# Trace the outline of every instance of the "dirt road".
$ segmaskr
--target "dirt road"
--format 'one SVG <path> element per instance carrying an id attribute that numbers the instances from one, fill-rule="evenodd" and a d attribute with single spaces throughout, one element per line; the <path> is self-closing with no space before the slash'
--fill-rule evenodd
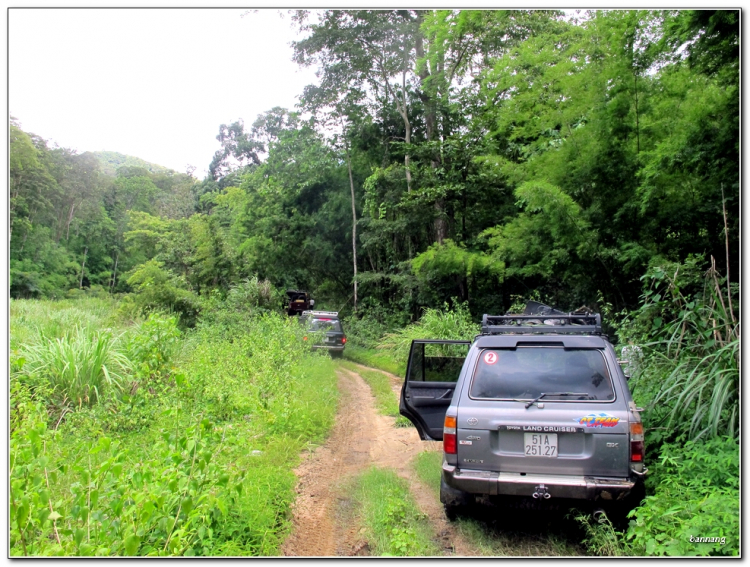
<path id="1" fill-rule="evenodd" d="M 381 415 L 375 410 L 375 399 L 368 386 L 359 374 L 340 368 L 337 372 L 341 397 L 336 423 L 326 444 L 303 456 L 303 461 L 295 471 L 299 479 L 297 489 L 298 495 L 293 511 L 293 531 L 281 549 L 285 556 L 344 556 L 367 555 L 369 548 L 360 533 L 359 526 L 345 518 L 345 510 L 351 504 L 344 488 L 347 481 L 372 465 L 391 468 L 409 482 L 411 492 L 422 512 L 427 515 L 446 555 L 470 556 L 480 554 L 454 528 L 445 518 L 442 507 L 434 493 L 417 479 L 411 465 L 414 455 L 425 450 L 441 450 L 440 444 L 422 442 L 413 428 L 394 428 L 395 418 Z M 390 375 L 394 391 L 399 387 L 398 377 Z"/>

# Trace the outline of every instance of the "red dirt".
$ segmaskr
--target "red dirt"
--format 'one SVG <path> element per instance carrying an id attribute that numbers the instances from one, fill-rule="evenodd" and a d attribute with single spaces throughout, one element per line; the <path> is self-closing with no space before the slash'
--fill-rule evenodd
<path id="1" fill-rule="evenodd" d="M 372 465 L 391 468 L 408 481 L 412 494 L 420 509 L 430 520 L 444 555 L 470 556 L 480 554 L 459 535 L 445 517 L 442 507 L 433 491 L 418 480 L 411 464 L 414 457 L 423 450 L 441 450 L 440 443 L 422 442 L 413 428 L 394 428 L 395 418 L 381 415 L 375 410 L 375 399 L 368 386 L 359 374 L 340 368 L 337 372 L 341 396 L 336 422 L 327 443 L 302 456 L 302 462 L 295 472 L 299 479 L 297 490 L 298 495 L 293 508 L 293 530 L 282 547 L 282 555 L 304 557 L 369 555 L 369 547 L 363 537 L 359 526 L 343 511 L 350 502 L 345 490 L 346 482 Z M 390 378 L 395 393 L 399 391 L 401 379 L 385 372 Z"/>

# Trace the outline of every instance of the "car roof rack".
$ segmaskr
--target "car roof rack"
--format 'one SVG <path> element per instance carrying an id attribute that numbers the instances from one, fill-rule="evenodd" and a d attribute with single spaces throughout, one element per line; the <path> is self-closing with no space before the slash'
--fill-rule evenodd
<path id="1" fill-rule="evenodd" d="M 483 314 L 481 334 L 485 335 L 506 334 L 585 334 L 602 335 L 601 315 L 597 313 L 582 314 L 578 313 L 562 313 L 557 311 L 553 314 L 519 315 L 493 315 Z"/>
<path id="2" fill-rule="evenodd" d="M 302 315 L 323 316 L 336 317 L 338 317 L 338 312 L 328 311 L 322 311 L 308 310 L 302 312 Z"/>

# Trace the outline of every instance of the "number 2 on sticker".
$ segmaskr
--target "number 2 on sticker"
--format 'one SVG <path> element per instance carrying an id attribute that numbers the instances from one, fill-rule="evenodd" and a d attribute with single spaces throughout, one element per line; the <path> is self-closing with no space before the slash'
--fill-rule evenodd
<path id="1" fill-rule="evenodd" d="M 484 360 L 486 364 L 491 365 L 495 364 L 497 362 L 498 358 L 497 354 L 494 352 L 487 352 L 484 356 Z"/>

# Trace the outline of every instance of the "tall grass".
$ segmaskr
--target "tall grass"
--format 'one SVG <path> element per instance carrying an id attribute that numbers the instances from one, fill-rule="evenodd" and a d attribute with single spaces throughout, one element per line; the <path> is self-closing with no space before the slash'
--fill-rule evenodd
<path id="1" fill-rule="evenodd" d="M 56 555 L 77 556 L 274 555 L 290 529 L 289 515 L 296 479 L 293 472 L 302 449 L 321 440 L 333 422 L 337 401 L 336 376 L 331 358 L 301 350 L 297 321 L 275 316 L 248 316 L 230 325 L 204 326 L 185 335 L 177 333 L 175 317 L 155 316 L 119 329 L 118 341 L 111 330 L 90 331 L 81 326 L 51 340 L 31 328 L 27 336 L 37 342 L 20 344 L 11 386 L 10 497 L 10 555 Z M 87 374 L 83 360 L 94 368 L 101 362 L 112 380 L 148 381 L 149 387 L 70 412 L 64 420 L 50 419 L 48 377 L 55 372 L 82 377 Z M 126 354 L 132 357 L 132 370 L 119 369 L 113 359 Z M 51 302 L 41 302 L 36 314 L 42 315 Z M 98 352 L 93 339 L 90 346 L 84 337 L 102 339 Z M 27 383 L 34 377 L 43 381 L 34 389 Z M 134 425 L 127 421 L 134 415 L 143 417 Z M 89 399 L 95 399 L 97 391 L 89 390 Z"/>
<path id="2" fill-rule="evenodd" d="M 703 291 L 691 294 L 685 280 L 689 280 L 689 271 L 695 272 L 695 264 L 673 265 L 667 269 L 660 267 L 653 269 L 645 276 L 649 286 L 643 297 L 644 302 L 630 326 L 641 326 L 642 345 L 647 361 L 634 381 L 635 388 L 645 390 L 651 406 L 660 417 L 658 425 L 668 432 L 684 433 L 689 439 L 697 439 L 707 436 L 739 436 L 739 390 L 740 326 L 730 305 L 729 293 L 725 291 L 725 280 L 717 273 L 712 257 L 712 267 L 703 275 Z"/>
<path id="3" fill-rule="evenodd" d="M 50 339 L 42 339 L 38 344 L 27 346 L 24 351 L 24 361 L 21 365 L 21 371 L 33 380 L 46 380 L 52 388 L 54 396 L 61 405 L 69 402 L 78 406 L 91 404 L 99 401 L 106 392 L 121 390 L 128 374 L 132 369 L 132 365 L 121 349 L 119 338 L 106 331 L 93 331 L 76 325 L 65 337 Z"/>
<path id="4" fill-rule="evenodd" d="M 392 359 L 405 367 L 412 340 L 419 339 L 438 339 L 471 340 L 480 332 L 480 324 L 472 322 L 467 305 L 455 303 L 452 310 L 447 303 L 442 310 L 427 308 L 418 322 L 410 325 L 393 333 L 385 334 L 377 348 L 386 350 Z"/>
<path id="5" fill-rule="evenodd" d="M 10 300 L 10 343 L 11 351 L 18 349 L 21 345 L 36 342 L 40 335 L 49 339 L 59 338 L 67 335 L 77 327 L 89 330 L 118 327 L 123 324 L 117 310 L 117 301 L 112 299 L 87 297 L 82 299 L 53 301 L 23 300 Z"/>
<path id="6" fill-rule="evenodd" d="M 646 479 L 647 497 L 631 514 L 631 521 L 623 543 L 629 554 L 678 556 L 707 555 L 737 555 L 739 548 L 739 399 L 740 328 L 737 305 L 730 302 L 738 295 L 734 286 L 717 272 L 713 258 L 708 271 L 701 267 L 702 258 L 692 257 L 680 264 L 664 264 L 652 267 L 643 278 L 646 283 L 642 306 L 620 327 L 620 338 L 630 346 L 631 353 L 640 346 L 643 356 L 630 383 L 634 398 L 645 407 L 646 446 L 652 471 Z M 710 544 L 694 538 L 712 538 Z"/>

